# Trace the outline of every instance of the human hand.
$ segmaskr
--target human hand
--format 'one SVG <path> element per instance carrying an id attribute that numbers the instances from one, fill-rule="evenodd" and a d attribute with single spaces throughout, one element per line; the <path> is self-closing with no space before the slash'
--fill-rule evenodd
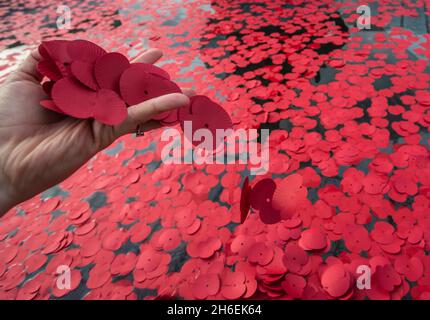
<path id="1" fill-rule="evenodd" d="M 90 159 L 94 155 L 108 146 L 122 135 L 135 132 L 137 125 L 144 131 L 152 130 L 161 126 L 158 121 L 151 120 L 155 115 L 173 109 L 189 105 L 189 100 L 186 94 L 191 95 L 191 91 L 184 94 L 174 93 L 152 99 L 128 108 L 128 116 L 122 124 L 115 126 L 104 125 L 92 119 L 77 119 L 61 115 L 46 109 L 40 106 L 40 101 L 47 98 L 40 83 L 41 75 L 36 71 L 36 66 L 41 57 L 36 49 L 15 72 L 11 74 L 4 84 L 0 88 L 0 216 L 6 212 L 15 205 L 63 181 Z M 162 55 L 162 51 L 155 49 L 149 49 L 133 62 L 155 63 Z"/>

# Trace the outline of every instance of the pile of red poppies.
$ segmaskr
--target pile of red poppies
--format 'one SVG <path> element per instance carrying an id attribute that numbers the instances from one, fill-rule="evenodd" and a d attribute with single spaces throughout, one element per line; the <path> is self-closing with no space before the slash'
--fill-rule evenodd
<path id="1" fill-rule="evenodd" d="M 168 73 L 155 65 L 141 62 L 131 63 L 123 54 L 116 52 L 107 52 L 102 48 L 92 42 L 84 40 L 55 40 L 43 42 L 38 48 L 42 59 L 37 66 L 37 70 L 48 79 L 43 82 L 43 89 L 51 99 L 41 101 L 41 105 L 46 108 L 79 119 L 85 119 L 92 118 L 104 124 L 111 125 L 118 125 L 126 119 L 128 107 L 162 95 L 173 93 L 182 93 L 181 89 L 171 80 Z M 167 111 L 153 117 L 164 125 L 171 125 L 188 120 L 194 122 L 193 131 L 203 128 L 213 130 L 232 127 L 230 118 L 223 108 L 205 96 L 194 96 L 189 107 L 178 110 Z M 221 123 L 216 121 L 221 118 Z"/>

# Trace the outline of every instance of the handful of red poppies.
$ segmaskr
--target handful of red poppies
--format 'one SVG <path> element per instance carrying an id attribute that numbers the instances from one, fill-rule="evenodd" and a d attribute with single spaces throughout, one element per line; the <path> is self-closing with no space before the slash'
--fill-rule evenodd
<path id="1" fill-rule="evenodd" d="M 91 42 L 84 40 L 67 41 L 63 40 L 44 41 L 38 48 L 43 59 L 37 65 L 38 71 L 47 78 L 42 83 L 43 88 L 50 99 L 41 101 L 41 105 L 46 108 L 75 118 L 84 119 L 92 118 L 107 125 L 118 125 L 126 119 L 128 106 L 134 105 L 159 96 L 172 93 L 181 93 L 181 89 L 171 80 L 169 74 L 164 70 L 151 64 L 143 63 L 130 63 L 126 56 L 116 52 L 107 52 L 99 46 Z M 162 113 L 152 119 L 160 121 L 164 125 L 173 125 L 180 121 L 179 114 L 186 116 L 187 120 L 193 119 L 191 105 L 189 110 L 182 111 L 174 110 Z M 200 99 L 196 98 L 192 108 L 206 110 L 198 113 L 198 119 L 201 123 L 201 113 L 211 115 L 210 109 L 216 108 L 216 112 L 220 112 L 230 118 L 224 109 L 209 99 Z"/>

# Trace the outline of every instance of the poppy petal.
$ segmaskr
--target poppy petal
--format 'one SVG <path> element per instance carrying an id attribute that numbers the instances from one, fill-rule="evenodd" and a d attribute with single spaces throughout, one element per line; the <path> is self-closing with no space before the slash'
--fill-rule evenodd
<path id="1" fill-rule="evenodd" d="M 91 63 L 95 62 L 97 58 L 107 53 L 105 50 L 99 46 L 89 41 L 85 40 L 75 40 L 67 43 L 67 52 L 73 62 L 77 60 Z"/>
<path id="2" fill-rule="evenodd" d="M 125 104 L 118 95 L 118 94 L 111 90 L 106 89 L 102 89 L 97 92 L 97 99 L 95 104 L 94 109 L 93 117 L 100 122 L 109 125 L 115 125 L 119 124 L 124 121 L 127 116 L 127 109 Z"/>
<path id="3" fill-rule="evenodd" d="M 129 105 L 134 105 L 159 96 L 172 93 L 180 93 L 181 91 L 179 87 L 174 83 L 161 77 L 151 74 L 143 72 L 139 66 L 132 65 L 122 73 L 120 80 L 120 89 L 121 95 L 126 103 Z"/>
<path id="4" fill-rule="evenodd" d="M 109 89 L 114 91 L 119 92 L 119 81 L 122 74 L 130 65 L 129 61 L 125 56 L 121 54 L 116 52 L 112 52 L 101 56 L 96 60 L 94 68 L 94 72 L 96 80 L 100 88 Z"/>
<path id="5" fill-rule="evenodd" d="M 93 69 L 93 64 L 91 63 L 80 61 L 73 61 L 70 67 L 71 73 L 80 83 L 91 89 L 95 91 L 97 90 L 97 84 L 95 80 Z"/>
<path id="6" fill-rule="evenodd" d="M 37 65 L 37 71 L 51 80 L 56 81 L 60 80 L 62 77 L 62 75 L 56 64 L 51 60 L 41 60 Z"/>
<path id="7" fill-rule="evenodd" d="M 61 111 L 70 116 L 83 119 L 91 117 L 93 112 L 93 107 L 98 94 L 88 89 L 74 80 L 69 78 L 64 78 L 57 82 L 56 82 L 52 90 L 52 99 Z"/>

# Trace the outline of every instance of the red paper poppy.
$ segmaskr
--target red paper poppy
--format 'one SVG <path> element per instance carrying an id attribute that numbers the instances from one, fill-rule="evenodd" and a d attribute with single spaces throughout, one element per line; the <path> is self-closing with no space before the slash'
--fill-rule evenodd
<path id="1" fill-rule="evenodd" d="M 137 258 L 135 254 L 131 252 L 127 252 L 126 254 L 118 254 L 114 259 L 111 265 L 111 271 L 112 275 L 123 275 L 123 276 L 128 274 L 134 270 L 136 264 Z"/>
<path id="2" fill-rule="evenodd" d="M 231 272 L 230 270 L 226 270 L 221 279 L 222 284 L 221 289 L 221 294 L 227 299 L 231 300 L 238 299 L 245 294 L 247 288 L 245 283 L 246 279 L 245 273 L 236 271 L 237 272 Z"/>
<path id="3" fill-rule="evenodd" d="M 272 261 L 274 254 L 272 249 L 263 243 L 262 242 L 258 242 L 254 244 L 253 244 L 248 253 L 248 258 L 250 262 L 258 263 L 258 264 L 263 266 L 266 265 Z"/>
<path id="4" fill-rule="evenodd" d="M 251 188 L 249 185 L 249 179 L 250 178 L 246 177 L 242 187 L 241 193 L 240 204 L 240 213 L 241 211 L 240 222 L 244 223 L 249 212 L 250 206 L 250 198 Z"/>
<path id="5" fill-rule="evenodd" d="M 226 111 L 220 106 L 205 96 L 197 95 L 190 98 L 190 106 L 179 109 L 178 116 L 182 128 L 184 131 L 184 125 L 185 121 L 190 121 L 192 125 L 192 132 L 186 132 L 186 138 L 195 145 L 202 143 L 193 139 L 197 130 L 202 129 L 206 129 L 210 131 L 214 141 L 212 141 L 212 150 L 217 150 L 218 146 L 225 141 L 218 141 L 216 131 L 219 130 L 224 130 L 231 129 L 233 125 L 230 117 Z M 192 136 L 188 136 L 188 134 L 192 134 Z"/>
<path id="6" fill-rule="evenodd" d="M 98 87 L 95 79 L 93 71 L 94 67 L 92 63 L 76 60 L 78 61 L 73 61 L 71 65 L 70 66 L 70 70 L 73 77 L 77 79 L 80 83 L 92 90 L 97 91 Z"/>
<path id="7" fill-rule="evenodd" d="M 272 204 L 275 209 L 280 210 L 280 214 L 282 219 L 288 219 L 292 217 L 297 214 L 297 210 L 300 206 L 304 205 L 307 198 L 307 188 L 303 184 L 303 178 L 298 174 L 294 174 L 287 177 L 278 184 L 276 189 L 273 195 Z"/>
<path id="8" fill-rule="evenodd" d="M 276 189 L 276 184 L 274 180 L 267 178 L 262 180 L 261 180 L 255 184 L 252 188 L 250 198 L 250 203 L 253 208 L 257 210 L 261 210 L 264 207 L 271 203 L 274 193 Z"/>
<path id="9" fill-rule="evenodd" d="M 87 89 L 70 78 L 63 78 L 54 85 L 52 95 L 54 102 L 63 113 L 78 118 L 84 119 L 92 117 L 103 123 L 111 125 L 119 124 L 126 118 L 127 112 L 125 104 L 115 92 L 107 89 L 102 89 L 96 92 Z"/>
<path id="10" fill-rule="evenodd" d="M 69 58 L 73 61 L 81 61 L 90 63 L 94 63 L 99 57 L 107 53 L 104 49 L 93 43 L 89 41 L 85 40 L 75 40 L 67 43 L 67 53 Z"/>
<path id="11" fill-rule="evenodd" d="M 119 83 L 121 95 L 126 103 L 129 105 L 134 105 L 159 96 L 172 93 L 181 93 L 181 91 L 176 84 L 164 78 L 152 73 L 143 72 L 141 66 L 138 64 L 131 64 L 122 74 L 120 78 L 120 83 Z"/>
<path id="12" fill-rule="evenodd" d="M 297 275 L 291 274 L 287 274 L 282 284 L 282 286 L 285 291 L 288 295 L 289 296 L 293 298 L 300 298 L 303 296 L 304 290 L 306 286 L 306 282 L 305 278 L 302 277 Z"/>
<path id="13" fill-rule="evenodd" d="M 332 297 L 336 298 L 340 298 L 348 292 L 352 285 L 350 273 L 340 264 L 335 264 L 330 266 L 329 266 L 322 272 L 321 277 L 321 284 L 325 291 Z"/>
<path id="14" fill-rule="evenodd" d="M 120 78 L 122 74 L 130 65 L 130 64 L 127 58 L 121 54 L 116 52 L 112 52 L 103 55 L 97 58 L 94 65 L 94 76 L 97 83 L 100 88 L 108 89 L 119 93 L 119 84 Z"/>
<path id="15" fill-rule="evenodd" d="M 193 292 L 194 296 L 198 299 L 205 299 L 209 296 L 211 296 L 217 294 L 220 288 L 220 281 L 218 275 L 214 274 L 201 274 L 196 280 L 193 285 Z"/>
<path id="16" fill-rule="evenodd" d="M 305 250 L 320 250 L 326 248 L 327 244 L 327 238 L 324 232 L 317 228 L 313 228 L 303 231 L 301 237 L 299 241 L 299 246 Z"/>

